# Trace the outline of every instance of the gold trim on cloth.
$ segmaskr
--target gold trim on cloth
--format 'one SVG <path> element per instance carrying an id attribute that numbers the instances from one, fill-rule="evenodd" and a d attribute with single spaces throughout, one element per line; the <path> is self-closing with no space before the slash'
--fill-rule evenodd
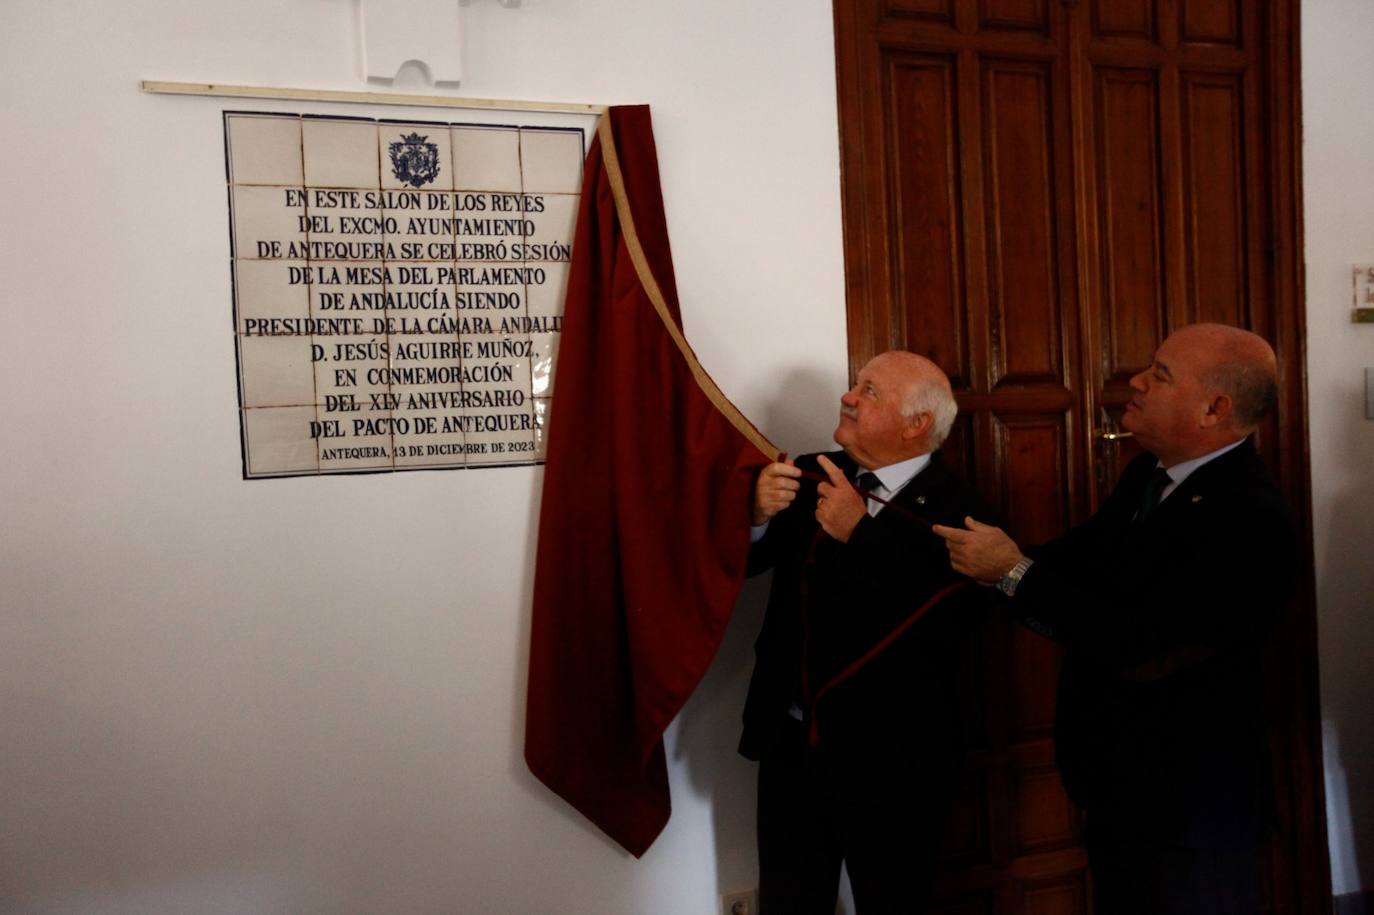
<path id="1" fill-rule="evenodd" d="M 728 399 L 701 365 L 671 314 L 660 287 L 649 266 L 636 230 L 624 183 L 609 117 L 603 114 L 598 126 L 603 158 L 627 248 L 642 285 L 665 327 L 687 364 L 698 386 L 714 406 L 729 420 L 736 430 L 763 454 L 777 460 L 781 453 Z"/>

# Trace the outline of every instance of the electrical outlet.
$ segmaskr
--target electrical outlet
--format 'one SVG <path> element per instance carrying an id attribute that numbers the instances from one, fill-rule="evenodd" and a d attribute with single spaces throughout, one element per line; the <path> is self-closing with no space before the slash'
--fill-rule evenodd
<path id="1" fill-rule="evenodd" d="M 726 894 L 721 897 L 722 907 L 722 915 L 758 915 L 757 891 L 753 889 Z"/>

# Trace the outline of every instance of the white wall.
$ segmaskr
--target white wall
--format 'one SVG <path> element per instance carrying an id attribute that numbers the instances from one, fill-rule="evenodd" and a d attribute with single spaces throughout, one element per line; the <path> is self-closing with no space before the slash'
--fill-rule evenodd
<path id="1" fill-rule="evenodd" d="M 1303 4 L 1304 193 L 1307 272 L 1308 364 L 1315 550 L 1318 592 L 1324 744 L 1334 892 L 1341 894 L 1374 888 L 1374 717 L 1369 706 L 1374 695 L 1374 528 L 1374 421 L 1364 419 L 1363 371 L 1374 366 L 1374 325 L 1352 325 L 1351 267 L 1356 263 L 1374 263 L 1374 105 L 1369 90 L 1374 84 L 1374 6 L 1366 0 L 1307 0 Z"/>
<path id="2" fill-rule="evenodd" d="M 240 471 L 220 109 L 299 110 L 301 106 L 142 95 L 139 79 L 358 89 L 356 4 L 347 0 L 145 0 L 139 3 L 7 0 L 0 11 L 5 167 L 0 171 L 3 434 L 0 442 L 0 912 L 216 912 L 713 913 L 719 891 L 754 885 L 752 767 L 733 754 L 760 597 L 751 587 L 719 660 L 669 738 L 675 815 L 642 862 L 627 857 L 527 775 L 520 750 L 538 468 L 242 482 Z M 726 392 L 778 442 L 793 451 L 824 444 L 846 371 L 831 24 L 827 4 L 525 0 L 517 9 L 475 0 L 465 5 L 466 96 L 653 104 L 687 334 Z"/>
<path id="3" fill-rule="evenodd" d="M 753 884 L 752 769 L 732 752 L 761 594 L 750 584 L 718 661 L 669 737 L 674 818 L 642 862 L 627 858 L 527 776 L 519 752 L 537 468 L 245 482 L 240 479 L 219 111 L 224 107 L 296 110 L 301 106 L 143 96 L 140 78 L 359 89 L 355 6 L 347 0 L 143 0 L 139 3 L 7 0 L 0 14 L 0 63 L 6 166 L 0 173 L 1 340 L 0 645 L 0 912 L 236 912 L 712 913 L 717 892 Z M 465 6 L 466 96 L 652 103 L 688 337 L 726 392 L 782 446 L 794 452 L 825 444 L 845 364 L 832 38 L 828 3 L 524 0 L 518 9 L 472 0 Z M 1374 261 L 1374 183 L 1368 177 L 1374 12 L 1365 0 L 1306 0 L 1303 28 L 1310 397 L 1324 707 L 1335 890 L 1374 886 L 1374 721 L 1368 713 L 1374 633 L 1366 618 L 1374 591 L 1374 423 L 1362 420 L 1361 369 L 1374 364 L 1374 328 L 1348 324 L 1350 263 Z"/>

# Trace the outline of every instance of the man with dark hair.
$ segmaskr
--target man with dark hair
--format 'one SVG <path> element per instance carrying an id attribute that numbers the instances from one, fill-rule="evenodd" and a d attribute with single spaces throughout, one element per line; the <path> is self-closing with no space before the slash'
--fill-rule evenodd
<path id="1" fill-rule="evenodd" d="M 1276 401 L 1276 359 L 1268 343 L 1252 333 L 1225 325 L 1199 324 L 1181 328 L 1160 345 L 1149 368 L 1130 379 L 1133 395 L 1121 423 L 1148 452 L 1131 463 L 1097 515 L 1062 539 L 1024 553 L 1001 530 L 968 517 L 965 528 L 942 527 L 954 568 L 1006 594 L 1010 612 L 1036 631 L 1068 646 L 1058 694 L 1056 757 L 1068 793 L 1087 813 L 1086 840 L 1099 915 L 1253 915 L 1261 910 L 1259 861 L 1273 813 L 1262 703 L 1261 642 L 1292 589 L 1295 534 L 1279 493 L 1265 474 L 1249 436 Z"/>
<path id="2" fill-rule="evenodd" d="M 855 386 L 843 396 L 835 440 L 844 450 L 770 465 L 759 474 L 754 501 L 755 542 L 750 553 L 750 574 L 773 568 L 774 578 L 745 711 L 741 754 L 760 762 L 758 816 L 761 910 L 769 915 L 834 915 L 841 863 L 847 865 L 858 915 L 922 912 L 940 824 L 939 805 L 959 758 L 955 668 L 963 639 L 977 621 L 968 604 L 982 600 L 980 591 L 952 572 L 942 541 L 928 530 L 929 520 L 953 523 L 985 509 L 975 493 L 946 470 L 937 453 L 958 411 L 947 378 L 933 362 L 909 352 L 889 352 L 876 357 L 859 372 Z"/>

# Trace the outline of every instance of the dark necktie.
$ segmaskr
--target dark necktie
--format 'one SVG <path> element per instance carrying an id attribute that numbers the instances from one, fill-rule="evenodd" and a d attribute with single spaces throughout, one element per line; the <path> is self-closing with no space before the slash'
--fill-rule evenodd
<path id="1" fill-rule="evenodd" d="M 1153 512 L 1160 502 L 1161 494 L 1172 480 L 1164 468 L 1158 467 L 1148 481 L 1143 492 L 1140 506 L 1135 519 L 1136 523 L 1143 522 Z"/>
<path id="2" fill-rule="evenodd" d="M 871 472 L 865 471 L 858 474 L 855 481 L 856 487 L 865 498 L 865 510 L 868 511 L 868 503 L 867 496 L 882 485 L 877 475 Z"/>

